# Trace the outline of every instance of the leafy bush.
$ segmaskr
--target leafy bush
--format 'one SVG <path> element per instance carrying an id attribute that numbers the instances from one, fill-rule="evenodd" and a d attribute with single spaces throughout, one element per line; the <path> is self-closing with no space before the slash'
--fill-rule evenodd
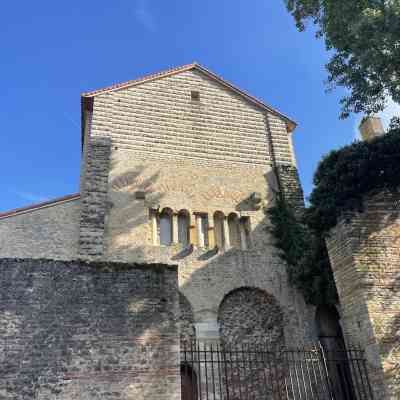
<path id="1" fill-rule="evenodd" d="M 321 161 L 314 176 L 314 189 L 309 198 L 310 205 L 306 211 L 305 218 L 307 225 L 320 234 L 324 235 L 337 224 L 338 218 L 347 212 L 363 210 L 363 199 L 366 194 L 387 190 L 392 191 L 397 190 L 400 184 L 400 128 L 392 130 L 388 133 L 371 141 L 360 141 L 331 152 Z"/>

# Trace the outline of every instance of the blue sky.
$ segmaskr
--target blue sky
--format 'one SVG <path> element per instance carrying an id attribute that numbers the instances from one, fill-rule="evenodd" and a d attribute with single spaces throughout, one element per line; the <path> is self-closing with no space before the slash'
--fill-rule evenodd
<path id="1" fill-rule="evenodd" d="M 0 149 L 0 167 L 3 172 L 1 182 L 0 211 L 18 207 L 78 191 L 80 160 L 80 93 L 169 68 L 196 61 L 296 120 L 299 125 L 295 133 L 295 146 L 301 178 L 306 194 L 311 190 L 313 172 L 322 155 L 353 140 L 358 117 L 342 121 L 338 119 L 340 90 L 326 95 L 322 81 L 327 78 L 324 66 L 328 58 L 322 41 L 315 40 L 312 32 L 300 33 L 296 31 L 293 20 L 286 10 L 283 0 L 205 0 L 199 1 L 127 0 L 114 0 L 58 1 L 42 0 L 37 2 L 14 1 L 3 2 L 0 19 L 1 75 L 0 117 L 2 122 L 2 145 Z"/>

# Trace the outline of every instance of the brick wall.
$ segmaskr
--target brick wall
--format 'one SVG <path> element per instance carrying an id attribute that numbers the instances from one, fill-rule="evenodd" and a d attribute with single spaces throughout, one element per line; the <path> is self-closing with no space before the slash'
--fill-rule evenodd
<path id="1" fill-rule="evenodd" d="M 366 349 L 374 390 L 378 399 L 398 399 L 400 395 L 400 222 L 399 211 L 400 193 L 381 193 L 365 197 L 364 212 L 350 214 L 333 229 L 327 241 L 329 254 L 339 295 L 342 312 L 342 322 L 346 339 L 355 344 L 360 344 Z"/>
<path id="2" fill-rule="evenodd" d="M 42 208 L 29 210 L 20 213 L 16 215 L 0 218 L 0 257 L 15 257 L 50 258 L 70 260 L 76 257 L 78 250 L 79 222 L 80 199 L 73 199 L 61 203 L 51 204 Z"/>
<path id="3" fill-rule="evenodd" d="M 136 400 L 140 399 L 165 400 L 180 400 L 179 349 L 179 335 L 177 327 L 177 319 L 179 310 L 176 268 L 159 265 L 134 265 L 103 263 L 66 262 L 45 260 L 0 259 L 0 398 L 5 399 L 28 399 L 55 400 L 101 399 Z"/>

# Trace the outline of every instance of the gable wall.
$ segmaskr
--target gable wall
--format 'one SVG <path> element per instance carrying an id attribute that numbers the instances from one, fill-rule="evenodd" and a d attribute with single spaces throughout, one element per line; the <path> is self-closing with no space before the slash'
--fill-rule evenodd
<path id="1" fill-rule="evenodd" d="M 288 285 L 285 266 L 279 257 L 268 229 L 269 224 L 262 207 L 256 208 L 249 207 L 248 197 L 254 192 L 259 192 L 263 199 L 263 206 L 269 206 L 273 197 L 271 186 L 277 189 L 272 168 L 272 146 L 276 162 L 292 164 L 293 160 L 285 123 L 277 117 L 262 110 L 199 72 L 189 71 L 154 81 L 96 96 L 94 102 L 91 134 L 88 140 L 88 160 L 84 185 L 92 193 L 84 193 L 81 212 L 81 255 L 87 254 L 88 258 L 103 258 L 114 261 L 178 263 L 180 292 L 187 298 L 193 309 L 198 338 L 211 337 L 217 330 L 217 314 L 220 303 L 226 294 L 239 287 L 257 287 L 275 297 L 285 313 L 285 337 L 290 342 L 302 341 L 307 335 L 306 309 L 302 297 Z M 226 216 L 232 212 L 250 218 L 252 247 L 247 250 L 232 248 L 214 253 L 212 249 L 196 247 L 187 255 L 180 244 L 165 246 L 154 245 L 149 210 L 168 207 L 176 213 L 183 208 L 191 214 L 193 226 L 195 212 L 207 213 L 212 230 L 214 212 L 222 211 Z M 190 90 L 200 91 L 200 103 L 191 101 Z M 145 199 L 136 197 L 136 192 L 144 192 Z M 106 207 L 98 208 L 98 202 L 106 203 Z"/>
<path id="2" fill-rule="evenodd" d="M 113 146 L 154 158 L 195 159 L 201 161 L 226 162 L 257 165 L 265 165 L 271 162 L 270 148 L 267 125 L 273 130 L 274 147 L 279 157 L 291 163 L 293 159 L 285 123 L 277 117 L 270 115 L 268 122 L 266 112 L 248 102 L 242 97 L 201 73 L 197 71 L 186 71 L 178 74 L 128 88 L 95 96 L 92 125 L 92 136 L 110 136 L 113 140 Z M 200 102 L 191 101 L 190 90 L 198 90 L 200 94 Z"/>

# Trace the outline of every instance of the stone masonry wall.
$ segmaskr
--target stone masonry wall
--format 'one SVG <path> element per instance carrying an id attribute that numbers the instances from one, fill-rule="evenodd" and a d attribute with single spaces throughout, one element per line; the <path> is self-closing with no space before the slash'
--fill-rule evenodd
<path id="1" fill-rule="evenodd" d="M 81 258 L 98 259 L 102 257 L 103 253 L 104 225 L 106 213 L 108 206 L 107 187 L 108 177 L 110 166 L 111 142 L 109 137 L 101 137 L 97 136 L 88 138 L 88 142 L 85 146 L 87 153 L 85 157 L 86 163 L 83 181 L 81 185 L 82 192 L 81 197 L 80 222 L 79 233 L 79 255 Z"/>
<path id="2" fill-rule="evenodd" d="M 160 265 L 135 265 L 103 263 L 66 262 L 47 260 L 0 259 L 0 399 L 78 400 L 82 399 L 133 400 L 180 400 L 179 335 L 177 324 L 179 310 L 176 267 Z"/>
<path id="3" fill-rule="evenodd" d="M 76 199 L 60 203 L 52 204 L 48 206 L 41 208 L 29 210 L 15 215 L 0 218 L 0 257 L 21 257 L 65 259 L 66 260 L 76 258 L 78 250 L 79 220 L 80 200 Z"/>
<path id="4" fill-rule="evenodd" d="M 228 294 L 224 299 L 220 306 L 218 315 L 220 323 L 221 337 L 224 344 L 228 344 L 241 345 L 245 344 L 254 345 L 267 345 L 274 349 L 284 345 L 283 324 L 283 313 L 276 299 L 261 290 L 257 290 L 250 288 L 239 288 Z"/>
<path id="5" fill-rule="evenodd" d="M 349 215 L 336 226 L 327 240 L 329 254 L 339 295 L 342 312 L 342 322 L 346 340 L 354 344 L 361 344 L 365 349 L 371 372 L 372 385 L 378 399 L 400 399 L 400 218 L 399 211 L 400 193 L 382 193 L 366 197 L 363 212 Z"/>
<path id="6" fill-rule="evenodd" d="M 149 156 L 155 159 L 194 159 L 205 162 L 234 163 L 257 165 L 266 165 L 271 163 L 270 148 L 270 140 L 267 134 L 271 128 L 273 142 L 276 148 L 277 160 L 291 164 L 294 160 L 285 123 L 278 117 L 270 115 L 268 124 L 266 111 L 259 108 L 246 101 L 240 96 L 198 71 L 186 71 L 178 74 L 135 86 L 95 96 L 91 129 L 91 136 L 110 136 L 113 140 L 113 146 L 143 156 Z M 191 100 L 191 90 L 200 91 L 200 101 Z"/>
<path id="7" fill-rule="evenodd" d="M 277 189 L 272 165 L 274 160 L 294 168 L 295 163 L 290 138 L 284 121 L 260 108 L 198 71 L 186 71 L 175 75 L 95 96 L 89 138 L 109 138 L 111 146 L 110 165 L 108 180 L 107 207 L 104 220 L 104 236 L 100 238 L 96 250 L 107 260 L 130 262 L 158 262 L 179 264 L 179 284 L 181 292 L 191 304 L 198 338 L 218 333 L 217 320 L 218 308 L 225 295 L 237 287 L 245 286 L 262 289 L 276 298 L 284 311 L 286 339 L 303 342 L 308 335 L 307 308 L 301 295 L 288 285 L 285 266 L 278 256 L 271 237 L 267 230 L 269 223 L 262 208 L 272 204 L 273 196 L 272 188 Z M 251 231 L 250 235 L 251 247 L 247 250 L 231 248 L 215 253 L 214 249 L 194 247 L 189 251 L 176 244 L 169 246 L 155 246 L 150 218 L 150 209 L 161 210 L 165 207 L 171 208 L 175 214 L 180 210 L 187 210 L 191 217 L 191 226 L 195 228 L 194 213 L 207 213 L 209 220 L 209 229 L 213 230 L 213 215 L 217 210 L 227 215 L 233 212 L 250 219 Z M 261 193 L 263 203 L 255 209 L 249 200 L 253 192 Z M 191 100 L 191 90 L 199 91 L 200 101 Z M 96 235 L 89 234 L 88 238 L 96 247 Z M 274 145 L 274 159 L 270 152 Z"/>
<path id="8" fill-rule="evenodd" d="M 262 207 L 269 207 L 273 201 L 271 187 L 276 183 L 271 168 L 265 167 L 228 164 L 224 167 L 210 161 L 207 166 L 197 162 L 181 160 L 175 161 L 141 159 L 121 150 L 114 150 L 112 154 L 108 196 L 110 207 L 106 218 L 105 239 L 105 257 L 110 260 L 148 262 L 177 263 L 179 267 L 179 281 L 180 289 L 192 306 L 197 329 L 209 330 L 208 325 L 218 334 L 218 327 L 211 327 L 217 321 L 218 309 L 225 295 L 236 288 L 243 286 L 262 289 L 277 299 L 285 315 L 285 334 L 288 342 L 295 343 L 304 341 L 309 336 L 310 328 L 306 306 L 302 297 L 287 281 L 286 267 L 279 256 L 272 237 L 268 230 L 270 223 Z M 213 216 L 216 211 L 221 211 L 226 215 L 233 212 L 250 218 L 250 246 L 248 250 L 233 248 L 216 252 L 211 248 L 194 247 L 191 251 L 184 250 L 179 243 L 168 246 L 153 245 L 151 221 L 149 215 L 149 208 L 161 210 L 169 206 L 175 213 L 183 209 L 188 211 L 194 225 L 194 212 L 208 213 L 210 229 L 213 229 Z M 248 198 L 255 191 L 260 192 L 264 200 L 259 209 L 249 206 Z M 145 198 L 136 199 L 136 192 L 144 192 Z"/>

